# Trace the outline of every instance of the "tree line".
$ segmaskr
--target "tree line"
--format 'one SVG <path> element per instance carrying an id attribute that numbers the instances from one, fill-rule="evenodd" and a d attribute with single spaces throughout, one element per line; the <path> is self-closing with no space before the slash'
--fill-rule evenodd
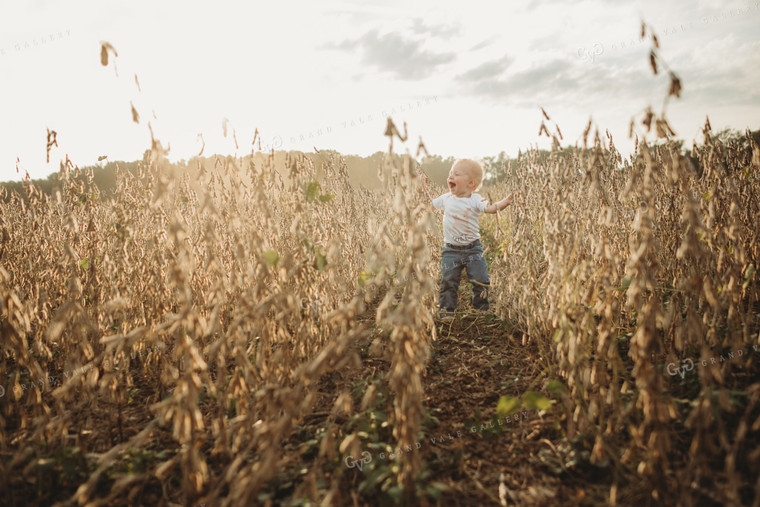
<path id="1" fill-rule="evenodd" d="M 103 164 L 90 166 L 74 171 L 72 177 L 79 181 L 85 192 L 89 195 L 93 185 L 97 187 L 100 195 L 107 199 L 116 190 L 117 171 L 125 171 L 137 176 L 141 167 L 147 167 L 151 150 L 146 150 L 141 161 L 110 161 Z M 533 162 L 540 164 L 547 163 L 552 156 L 568 159 L 590 153 L 594 148 L 576 149 L 569 145 L 558 152 L 552 152 L 548 150 L 531 150 L 512 158 L 503 151 L 495 156 L 484 157 L 480 160 L 484 169 L 484 184 L 499 182 L 510 172 L 513 164 L 520 162 L 522 157 L 530 156 Z M 346 165 L 351 185 L 374 189 L 381 188 L 378 172 L 385 160 L 386 152 L 377 152 L 368 156 L 342 155 L 333 150 L 322 150 L 318 153 L 301 154 L 312 158 L 316 164 L 324 156 L 342 157 Z M 232 157 L 215 155 L 208 157 L 197 157 L 172 163 L 163 160 L 159 169 L 173 175 L 187 174 L 193 178 L 199 168 L 210 170 Z M 418 166 L 435 183 L 445 186 L 447 175 L 456 158 L 434 155 L 424 158 Z M 745 135 L 735 130 L 725 129 L 712 136 L 727 145 L 734 143 L 751 151 L 750 142 Z M 53 196 L 59 187 L 59 173 L 55 172 L 43 179 L 35 179 L 30 182 L 43 194 Z M 27 201 L 26 183 L 19 181 L 0 182 L 4 191 L 0 195 L 3 202 L 8 202 L 14 192 Z M 700 165 L 696 156 L 690 149 L 684 149 L 683 140 L 672 141 L 672 146 L 685 155 L 699 173 Z M 283 175 L 287 174 L 285 152 L 276 152 L 273 166 Z M 749 133 L 756 144 L 760 146 L 760 129 Z M 242 158 L 243 168 L 250 162 L 250 155 Z M 268 155 L 256 154 L 259 159 Z M 394 154 L 399 159 L 403 158 L 401 154 Z M 624 165 L 629 161 L 620 159 Z M 606 156 L 611 154 L 606 149 Z"/>

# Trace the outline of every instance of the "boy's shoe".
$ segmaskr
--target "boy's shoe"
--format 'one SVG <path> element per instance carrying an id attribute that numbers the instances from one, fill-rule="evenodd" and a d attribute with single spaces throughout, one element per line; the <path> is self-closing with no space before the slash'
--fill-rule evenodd
<path id="1" fill-rule="evenodd" d="M 445 310 L 443 309 L 439 309 L 437 313 L 437 316 L 440 321 L 445 322 L 449 322 L 453 321 L 454 317 L 454 312 Z"/>

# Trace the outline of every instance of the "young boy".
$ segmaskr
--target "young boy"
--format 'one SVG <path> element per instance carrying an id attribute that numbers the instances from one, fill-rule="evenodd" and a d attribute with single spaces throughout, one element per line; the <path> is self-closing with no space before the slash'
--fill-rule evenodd
<path id="1" fill-rule="evenodd" d="M 474 192 L 479 189 L 483 178 L 483 170 L 478 162 L 468 159 L 459 159 L 452 165 L 447 181 L 450 192 L 433 199 L 428 191 L 426 175 L 422 175 L 422 187 L 435 208 L 444 210 L 443 224 L 444 240 L 441 257 L 442 265 L 442 276 L 439 301 L 439 317 L 445 321 L 452 321 L 457 302 L 462 267 L 466 270 L 468 282 L 473 286 L 473 297 L 472 304 L 475 309 L 485 311 L 489 310 L 488 293 L 490 283 L 479 234 L 479 219 L 481 213 L 495 213 L 507 207 L 512 201 L 514 193 L 494 204 L 487 205 L 480 195 Z"/>

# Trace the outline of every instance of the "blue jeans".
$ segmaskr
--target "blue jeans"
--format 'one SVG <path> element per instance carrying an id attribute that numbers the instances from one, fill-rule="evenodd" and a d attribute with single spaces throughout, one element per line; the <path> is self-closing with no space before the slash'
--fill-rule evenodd
<path id="1" fill-rule="evenodd" d="M 463 247 L 453 247 L 444 243 L 441 256 L 442 268 L 442 277 L 440 289 L 439 305 L 441 309 L 448 311 L 455 311 L 458 299 L 458 288 L 460 283 L 462 268 L 466 271 L 468 281 L 473 287 L 473 297 L 472 304 L 474 308 L 481 310 L 489 310 L 488 293 L 490 282 L 480 240 L 476 241 Z"/>

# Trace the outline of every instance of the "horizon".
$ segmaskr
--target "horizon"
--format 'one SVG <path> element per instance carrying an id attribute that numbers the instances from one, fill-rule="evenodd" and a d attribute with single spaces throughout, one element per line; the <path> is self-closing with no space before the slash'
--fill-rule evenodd
<path id="1" fill-rule="evenodd" d="M 192 155 L 188 158 L 173 160 L 169 157 L 163 157 L 172 166 L 183 164 L 190 168 L 189 163 L 197 158 L 206 161 L 211 161 L 217 158 L 225 159 L 233 156 L 242 161 L 253 156 L 269 157 L 271 152 L 257 150 L 253 152 L 233 154 L 210 153 Z M 104 169 L 110 164 L 130 164 L 142 162 L 144 158 L 138 158 L 131 160 L 112 160 L 106 159 L 82 166 L 75 164 L 80 171 L 91 169 Z M 350 153 L 342 153 L 329 148 L 323 148 L 320 152 L 332 152 L 341 157 L 356 157 L 368 159 L 377 154 L 388 154 L 387 150 L 381 150 L 365 155 Z M 293 150 L 274 150 L 275 157 L 285 154 L 300 153 L 306 155 L 315 155 L 314 151 Z M 31 179 L 32 182 L 45 180 L 54 175 L 60 174 L 60 168 L 45 175 Z M 691 151 L 683 139 L 673 139 L 669 140 L 682 143 L 681 149 L 685 154 Z M 437 154 L 428 154 L 432 157 L 439 157 L 444 161 L 450 159 L 457 160 L 452 156 L 445 156 Z M 23 179 L 14 179 L 10 180 L 0 180 L 0 185 L 10 183 L 21 182 Z M 513 155 L 505 153 L 506 160 L 518 160 L 518 154 Z M 744 135 L 744 133 L 734 129 L 722 129 L 730 130 L 730 134 Z M 562 146 L 562 151 L 577 147 L 569 144 Z M 657 144 L 664 141 L 656 139 L 649 141 L 649 145 Z M 551 148 L 539 148 L 540 152 L 551 153 Z M 407 153 L 394 151 L 392 155 L 403 156 Z M 485 157 L 474 158 L 482 165 Z M 496 159 L 499 154 L 485 156 Z M 713 135 L 722 133 L 713 129 Z M 419 163 L 424 163 L 424 157 L 420 157 Z M 486 174 L 484 181 L 492 177 Z M 760 130 L 752 130 L 753 133 L 760 133 Z M 704 143 L 697 142 L 698 147 Z M 522 154 L 526 154 L 526 150 L 522 150 Z M 578 145 L 577 149 L 584 149 Z M 630 154 L 623 158 L 626 160 Z M 605 151 L 609 147 L 605 145 Z M 590 145 L 588 149 L 593 149 Z"/>

